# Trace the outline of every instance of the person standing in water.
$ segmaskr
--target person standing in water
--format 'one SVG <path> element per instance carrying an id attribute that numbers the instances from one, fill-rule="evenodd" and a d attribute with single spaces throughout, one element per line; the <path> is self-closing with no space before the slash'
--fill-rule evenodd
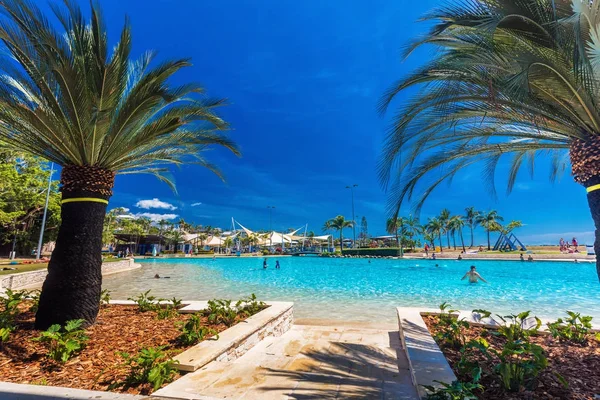
<path id="1" fill-rule="evenodd" d="M 265 257 L 263 261 L 263 269 L 267 269 L 267 258 Z"/>
<path id="2" fill-rule="evenodd" d="M 463 276 L 461 280 L 463 280 L 468 277 L 470 283 L 478 283 L 478 279 L 486 283 L 488 283 L 477 271 L 476 273 L 476 268 L 474 265 L 470 267 L 470 271 L 469 271 Z"/>
<path id="3" fill-rule="evenodd" d="M 276 269 L 280 269 L 280 265 L 279 260 L 276 260 L 276 264 L 275 267 Z"/>

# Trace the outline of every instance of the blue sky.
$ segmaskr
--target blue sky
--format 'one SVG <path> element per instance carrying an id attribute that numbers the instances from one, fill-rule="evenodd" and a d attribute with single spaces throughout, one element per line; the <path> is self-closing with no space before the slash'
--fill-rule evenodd
<path id="1" fill-rule="evenodd" d="M 208 156 L 221 166 L 227 177 L 227 184 L 197 166 L 187 166 L 174 171 L 178 189 L 177 196 L 165 185 L 148 176 L 118 177 L 110 207 L 128 207 L 135 213 L 169 214 L 205 225 L 229 226 L 232 216 L 251 229 L 267 229 L 269 224 L 268 204 L 274 206 L 273 229 L 284 229 L 309 224 L 309 229 L 319 233 L 324 221 L 339 214 L 351 217 L 350 184 L 359 184 L 355 192 L 356 216 L 367 216 L 370 234 L 384 234 L 386 195 L 377 181 L 376 164 L 389 120 L 377 114 L 376 104 L 383 91 L 397 79 L 428 59 L 428 52 L 418 52 L 404 62 L 400 57 L 401 47 L 427 27 L 415 21 L 435 5 L 435 1 L 356 1 L 224 0 L 216 1 L 194 0 L 111 0 L 102 2 L 111 38 L 115 40 L 126 15 L 130 16 L 136 56 L 149 48 L 157 50 L 159 59 L 191 57 L 194 66 L 179 74 L 179 81 L 201 81 L 211 96 L 229 98 L 229 105 L 220 112 L 233 128 L 231 135 L 240 145 L 244 156 L 239 159 L 218 149 Z M 591 243 L 593 227 L 583 188 L 573 182 L 569 174 L 553 185 L 548 182 L 547 166 L 542 163 L 532 180 L 524 170 L 513 193 L 507 197 L 500 186 L 498 199 L 491 198 L 484 189 L 477 168 L 467 170 L 453 181 L 452 186 L 442 185 L 431 196 L 422 211 L 422 222 L 445 207 L 458 214 L 471 205 L 483 210 L 496 209 L 508 220 L 519 219 L 526 225 L 517 232 L 527 243 L 555 243 L 561 237 L 577 236 L 581 242 Z M 135 207 L 139 200 L 158 199 L 172 207 L 152 208 L 153 203 L 141 203 L 149 208 Z M 479 232 L 477 242 L 483 242 L 484 234 Z"/>

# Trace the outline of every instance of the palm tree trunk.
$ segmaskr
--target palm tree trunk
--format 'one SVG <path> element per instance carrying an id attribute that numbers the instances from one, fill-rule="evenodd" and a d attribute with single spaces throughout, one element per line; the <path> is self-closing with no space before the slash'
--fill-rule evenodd
<path id="1" fill-rule="evenodd" d="M 463 248 L 463 252 L 466 253 L 466 251 L 464 241 L 463 235 L 462 228 L 460 228 L 459 231 L 460 238 L 462 247 Z"/>
<path id="2" fill-rule="evenodd" d="M 343 256 L 343 233 L 341 229 L 340 231 L 340 250 Z"/>
<path id="3" fill-rule="evenodd" d="M 64 325 L 68 320 L 81 319 L 86 320 L 86 325 L 92 324 L 98 315 L 102 280 L 101 266 L 102 236 L 104 219 L 108 201 L 114 181 L 114 173 L 100 168 L 88 166 L 64 166 L 61 174 L 62 196 L 61 216 L 62 220 L 55 246 L 48 268 L 48 274 L 43 284 L 38 310 L 36 314 L 35 328 L 44 330 L 54 324 Z"/>
<path id="4" fill-rule="evenodd" d="M 597 186 L 600 185 L 600 167 L 598 155 L 600 152 L 600 138 L 595 135 L 591 135 L 591 139 L 586 141 L 578 139 L 573 140 L 570 146 L 570 156 L 574 180 L 586 187 L 588 203 L 595 226 L 595 235 L 594 248 L 596 255 L 596 266 L 598 278 L 600 279 L 600 191 Z"/>
<path id="5" fill-rule="evenodd" d="M 451 249 L 450 240 L 450 234 L 449 230 L 446 231 L 447 239 L 448 249 Z"/>
<path id="6" fill-rule="evenodd" d="M 398 249 L 400 249 L 401 246 L 399 238 L 398 230 L 396 229 L 395 233 L 397 245 Z M 398 253 L 396 254 L 400 254 L 400 250 L 398 250 Z"/>
<path id="7" fill-rule="evenodd" d="M 453 245 L 453 249 L 456 250 L 456 236 L 454 230 L 452 233 Z"/>
<path id="8" fill-rule="evenodd" d="M 444 253 L 443 252 L 442 236 L 441 233 L 439 234 L 440 248 L 440 252 Z"/>
<path id="9" fill-rule="evenodd" d="M 488 251 L 491 250 L 490 237 L 490 231 L 491 230 L 487 229 L 487 237 L 488 247 Z"/>
<path id="10" fill-rule="evenodd" d="M 471 240 L 469 248 L 472 248 L 474 244 L 474 229 L 472 223 L 470 226 L 471 238 Z"/>

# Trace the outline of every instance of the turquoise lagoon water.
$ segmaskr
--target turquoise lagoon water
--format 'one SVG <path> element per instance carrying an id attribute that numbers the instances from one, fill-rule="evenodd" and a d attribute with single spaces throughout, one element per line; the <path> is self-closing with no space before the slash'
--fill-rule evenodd
<path id="1" fill-rule="evenodd" d="M 337 319 L 368 322 L 395 322 L 394 309 L 398 306 L 419 306 L 436 307 L 446 300 L 459 309 L 484 308 L 494 312 L 503 313 L 531 310 L 540 317 L 556 317 L 568 310 L 580 311 L 600 321 L 600 287 L 593 263 L 495 261 L 451 260 L 377 259 L 332 259 L 313 257 L 280 257 L 281 269 L 274 269 L 275 259 L 269 258 L 269 268 L 263 271 L 261 258 L 186 259 L 166 259 L 142 260 L 143 269 L 105 277 L 103 286 L 113 292 L 111 297 L 123 299 L 149 289 L 157 296 L 202 300 L 218 297 L 236 299 L 254 292 L 260 299 L 278 301 L 295 301 L 295 318 Z M 471 284 L 460 279 L 473 263 L 488 283 Z M 153 279 L 156 273 L 171 279 Z"/>

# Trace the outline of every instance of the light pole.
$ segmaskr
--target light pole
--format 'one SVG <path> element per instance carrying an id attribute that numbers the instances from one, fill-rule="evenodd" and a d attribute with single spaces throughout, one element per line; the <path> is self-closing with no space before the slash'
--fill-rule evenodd
<path id="1" fill-rule="evenodd" d="M 50 175 L 49 175 L 47 192 L 46 195 L 45 205 L 42 222 L 40 234 L 38 244 L 36 255 L 36 261 L 41 258 L 41 252 L 44 232 L 47 215 L 47 212 L 51 187 L 53 171 L 53 163 L 51 163 Z"/>
<path id="2" fill-rule="evenodd" d="M 273 235 L 272 226 L 272 211 L 277 207 L 273 206 L 267 206 L 267 209 L 269 209 L 269 225 L 270 241 L 270 245 L 272 248 L 272 233 Z"/>
<path id="3" fill-rule="evenodd" d="M 354 199 L 354 188 L 358 186 L 357 184 L 353 184 L 352 186 L 346 186 L 346 188 L 351 190 L 352 206 L 352 214 L 353 230 L 353 248 L 356 247 L 356 238 L 355 225 L 356 227 L 355 218 Z"/>

